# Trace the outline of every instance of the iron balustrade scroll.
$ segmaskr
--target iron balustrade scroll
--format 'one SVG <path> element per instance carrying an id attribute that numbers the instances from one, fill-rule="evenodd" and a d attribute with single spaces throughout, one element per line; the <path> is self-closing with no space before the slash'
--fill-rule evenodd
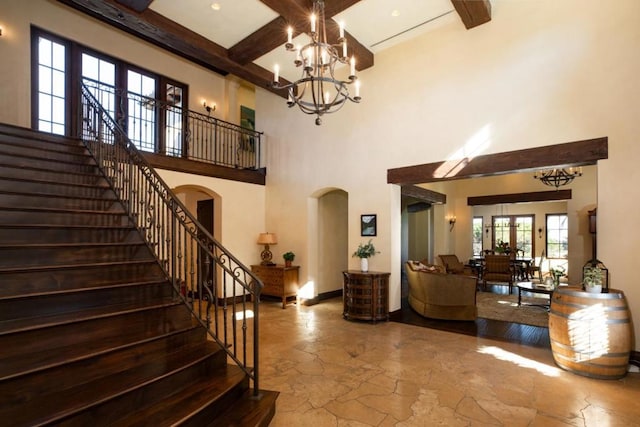
<path id="1" fill-rule="evenodd" d="M 101 104 L 87 87 L 82 85 L 82 104 L 79 135 L 94 157 L 101 170 L 140 231 L 173 285 L 176 294 L 191 311 L 199 322 L 207 329 L 210 336 L 226 351 L 228 355 L 252 379 L 255 395 L 259 390 L 259 349 L 258 345 L 259 327 L 259 298 L 263 284 L 254 274 L 206 231 L 173 193 L 157 173 L 147 162 L 114 118 Z"/>
<path id="2" fill-rule="evenodd" d="M 141 150 L 174 157 L 181 157 L 191 160 L 233 168 L 255 170 L 261 167 L 261 132 L 180 107 L 174 102 L 169 102 L 126 91 L 118 90 L 113 86 L 83 77 L 83 83 L 89 91 L 126 132 L 136 147 Z"/>

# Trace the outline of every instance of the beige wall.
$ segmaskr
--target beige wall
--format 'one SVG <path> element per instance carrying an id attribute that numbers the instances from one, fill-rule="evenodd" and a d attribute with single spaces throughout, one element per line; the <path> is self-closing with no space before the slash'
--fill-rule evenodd
<path id="1" fill-rule="evenodd" d="M 270 144 L 268 153 L 267 222 L 284 217 L 300 224 L 299 233 L 307 233 L 306 198 L 322 187 L 337 186 L 349 193 L 349 249 L 353 251 L 360 241 L 358 222 L 360 213 L 378 213 L 379 230 L 374 242 L 381 253 L 371 259 L 372 269 L 392 272 L 391 309 L 399 308 L 400 283 L 401 225 L 399 188 L 386 183 L 386 171 L 390 168 L 438 161 L 451 158 L 516 150 L 605 136 L 609 137 L 609 159 L 599 162 L 597 170 L 599 257 L 611 268 L 611 285 L 625 292 L 635 319 L 640 319 L 640 288 L 634 285 L 636 273 L 629 258 L 640 238 L 640 231 L 619 220 L 620 215 L 631 215 L 639 209 L 636 186 L 640 181 L 640 171 L 635 164 L 639 158 L 640 110 L 640 56 L 634 54 L 640 34 L 636 19 L 640 14 L 640 2 L 633 0 L 602 1 L 594 0 L 492 0 L 493 21 L 471 30 L 465 30 L 456 15 L 448 15 L 436 30 L 376 56 L 376 65 L 360 74 L 363 100 L 359 105 L 346 105 L 339 113 L 325 117 L 322 127 L 313 125 L 313 118 L 287 108 L 284 101 L 258 88 L 256 107 Z M 350 258 L 350 267 L 356 267 L 357 260 Z M 281 208 L 281 201 L 287 199 L 287 209 Z"/>

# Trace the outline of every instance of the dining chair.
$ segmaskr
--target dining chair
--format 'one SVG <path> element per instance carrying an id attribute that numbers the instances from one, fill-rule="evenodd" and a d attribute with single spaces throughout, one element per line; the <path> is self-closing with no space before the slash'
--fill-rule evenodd
<path id="1" fill-rule="evenodd" d="M 514 275 L 511 260 L 509 255 L 486 255 L 484 259 L 484 267 L 482 275 L 483 290 L 487 290 L 487 282 L 506 285 L 509 287 L 509 294 L 511 294 L 514 279 Z"/>
<path id="2" fill-rule="evenodd" d="M 541 267 L 543 263 L 545 258 L 545 253 L 543 249 L 539 260 L 536 264 L 535 256 L 529 266 L 528 270 L 528 274 L 530 278 L 536 278 L 535 275 L 541 284 L 543 281 L 542 272 Z"/>

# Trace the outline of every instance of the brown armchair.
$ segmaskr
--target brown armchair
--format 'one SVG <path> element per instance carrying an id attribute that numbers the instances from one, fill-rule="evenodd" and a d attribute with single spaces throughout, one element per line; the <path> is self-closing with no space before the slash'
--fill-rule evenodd
<path id="1" fill-rule="evenodd" d="M 489 282 L 508 285 L 510 294 L 511 294 L 513 283 L 513 271 L 509 255 L 487 255 L 484 259 L 484 266 L 482 276 L 483 290 L 486 290 L 487 286 L 487 282 Z"/>
<path id="2" fill-rule="evenodd" d="M 454 254 L 448 254 L 444 255 L 438 255 L 447 273 L 472 275 L 473 273 L 471 267 L 466 267 L 463 263 L 459 261 L 458 257 Z"/>

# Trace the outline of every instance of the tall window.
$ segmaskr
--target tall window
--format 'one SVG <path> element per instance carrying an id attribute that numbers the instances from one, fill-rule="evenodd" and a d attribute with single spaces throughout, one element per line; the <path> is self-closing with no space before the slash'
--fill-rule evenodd
<path id="1" fill-rule="evenodd" d="M 509 216 L 493 216 L 493 247 L 495 248 L 500 241 L 505 242 L 511 249 L 518 249 L 523 251 L 523 256 L 529 258 L 533 257 L 534 249 L 534 215 L 513 215 Z"/>
<path id="2" fill-rule="evenodd" d="M 115 68 L 115 64 L 104 59 L 86 53 L 82 53 L 82 73 L 83 81 L 97 100 L 114 119 L 116 118 L 115 111 L 116 102 L 115 99 L 115 79 L 116 73 Z"/>
<path id="3" fill-rule="evenodd" d="M 32 27 L 32 56 L 38 60 L 33 62 L 32 75 L 33 111 L 32 126 L 41 131 L 69 135 L 73 133 L 79 107 L 77 97 L 73 95 L 83 82 L 103 108 L 124 127 L 133 143 L 142 150 L 178 156 L 182 155 L 185 136 L 183 131 L 185 116 L 181 107 L 188 105 L 187 99 L 188 91 L 185 85 L 154 73 L 143 70 L 133 65 L 97 52 L 85 46 Z M 124 96 L 129 102 L 121 102 Z"/>
<path id="4" fill-rule="evenodd" d="M 40 36 L 37 41 L 37 130 L 62 135 L 66 134 L 66 115 L 67 111 L 66 100 L 66 46 L 51 39 Z"/>
<path id="5" fill-rule="evenodd" d="M 140 150 L 155 152 L 156 128 L 156 110 L 154 101 L 156 98 L 156 81 L 154 78 L 132 70 L 128 70 L 127 77 L 127 88 L 130 95 L 128 103 L 128 136 Z"/>
<path id="6" fill-rule="evenodd" d="M 482 255 L 483 245 L 483 216 L 473 217 L 472 224 L 472 242 L 473 256 L 478 256 Z"/>
<path id="7" fill-rule="evenodd" d="M 568 216 L 565 214 L 546 214 L 546 254 L 547 258 L 564 259 L 568 258 Z"/>

